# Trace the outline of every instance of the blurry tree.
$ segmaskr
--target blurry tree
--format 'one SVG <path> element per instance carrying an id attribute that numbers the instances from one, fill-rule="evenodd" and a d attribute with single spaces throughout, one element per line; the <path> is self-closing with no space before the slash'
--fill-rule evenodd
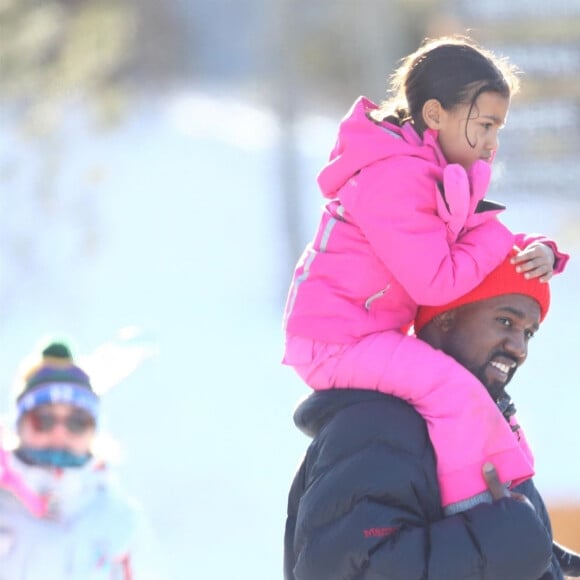
<path id="1" fill-rule="evenodd" d="M 2 243 L 0 254 L 0 307 L 5 314 L 14 301 L 34 289 L 36 280 L 42 275 L 45 288 L 59 283 L 51 278 L 52 265 L 61 262 L 77 265 L 95 252 L 99 234 L 95 188 L 104 171 L 93 162 L 83 169 L 73 193 L 63 194 L 58 185 L 62 164 L 66 162 L 67 149 L 62 135 L 63 127 L 80 112 L 84 122 L 90 118 L 91 130 L 109 127 L 119 121 L 127 103 L 129 65 L 134 55 L 136 24 L 135 7 L 126 2 L 111 0 L 0 0 L 0 86 L 2 138 L 0 142 L 0 223 Z M 44 234 L 38 237 L 39 226 Z"/>
<path id="2" fill-rule="evenodd" d="M 202 29 L 209 25 L 202 20 L 193 18 L 191 13 L 194 0 L 123 0 L 131 6 L 132 14 L 136 24 L 130 66 L 130 77 L 132 86 L 140 92 L 161 92 L 190 81 L 192 73 L 192 64 L 200 50 L 196 25 Z M 203 2 L 213 6 L 214 0 Z"/>
<path id="3" fill-rule="evenodd" d="M 164 82 L 183 74 L 187 40 L 179 16 L 179 0 L 160 3 L 155 0 L 0 0 L 0 190 L 0 314 L 5 315 L 17 301 L 26 303 L 27 292 L 37 292 L 37 280 L 42 277 L 44 293 L 63 284 L 52 274 L 58 264 L 68 264 L 79 272 L 97 255 L 103 233 L 100 212 L 99 191 L 107 177 L 107 164 L 87 154 L 71 168 L 78 140 L 117 126 L 138 103 L 139 95 L 162 90 Z M 68 167 L 67 176 L 75 185 L 62 187 L 65 163 Z"/>
<path id="4" fill-rule="evenodd" d="M 92 109 L 100 123 L 108 124 L 117 120 L 124 103 L 125 74 L 129 63 L 134 54 L 135 22 L 134 8 L 129 3 L 112 0 L 0 0 L 0 95 L 8 114 L 18 116 L 27 132 L 39 136 L 57 128 L 71 101 L 81 100 Z"/>

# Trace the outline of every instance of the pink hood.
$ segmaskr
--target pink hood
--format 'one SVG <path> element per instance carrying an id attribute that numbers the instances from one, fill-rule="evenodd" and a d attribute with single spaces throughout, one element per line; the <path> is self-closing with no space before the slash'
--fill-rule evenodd
<path id="1" fill-rule="evenodd" d="M 338 138 L 329 158 L 329 162 L 318 176 L 318 182 L 323 195 L 329 199 L 334 199 L 338 190 L 344 186 L 358 171 L 376 162 L 395 156 L 407 156 L 414 157 L 442 165 L 447 164 L 438 144 L 436 133 L 430 130 L 426 131 L 423 142 L 409 122 L 400 127 L 384 121 L 379 125 L 370 120 L 368 114 L 379 107 L 364 97 L 359 97 L 340 124 Z"/>

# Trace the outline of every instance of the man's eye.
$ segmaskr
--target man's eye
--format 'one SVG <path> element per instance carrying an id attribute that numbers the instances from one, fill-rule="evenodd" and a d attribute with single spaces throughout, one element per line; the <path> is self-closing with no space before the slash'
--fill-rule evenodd
<path id="1" fill-rule="evenodd" d="M 509 327 L 511 326 L 511 320 L 508 318 L 507 318 L 502 317 L 498 318 L 498 321 L 502 326 Z"/>
<path id="2" fill-rule="evenodd" d="M 528 340 L 534 337 L 535 335 L 534 331 L 528 330 L 525 332 L 526 337 Z"/>

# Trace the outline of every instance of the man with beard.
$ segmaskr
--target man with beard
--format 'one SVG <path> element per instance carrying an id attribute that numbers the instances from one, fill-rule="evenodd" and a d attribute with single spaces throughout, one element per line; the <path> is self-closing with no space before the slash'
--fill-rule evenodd
<path id="1" fill-rule="evenodd" d="M 316 392 L 301 403 L 293 416 L 298 427 L 313 439 L 290 489 L 286 527 L 284 572 L 286 580 L 396 579 L 405 580 L 484 580 L 546 580 L 580 576 L 580 557 L 553 542 L 548 513 L 531 477 L 521 481 L 507 481 L 492 463 L 479 466 L 488 490 L 461 511 L 447 517 L 442 508 L 436 472 L 436 450 L 431 444 L 424 419 L 406 402 L 378 392 L 349 389 Z M 515 420 L 515 408 L 504 388 L 528 355 L 528 344 L 550 308 L 549 284 L 527 279 L 516 271 L 510 256 L 475 289 L 449 305 L 420 308 L 415 321 L 416 336 L 458 361 L 480 380 L 498 407 L 496 429 L 509 427 L 529 461 L 533 474 L 533 459 L 522 430 Z M 448 444 L 457 448 L 470 434 L 460 431 Z"/>

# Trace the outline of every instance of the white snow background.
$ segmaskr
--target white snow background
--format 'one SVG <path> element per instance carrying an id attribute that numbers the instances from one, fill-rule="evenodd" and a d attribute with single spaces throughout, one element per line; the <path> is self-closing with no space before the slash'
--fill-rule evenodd
<path id="1" fill-rule="evenodd" d="M 294 260 L 284 237 L 282 193 L 278 171 L 281 134 L 275 118 L 268 110 L 206 94 L 179 94 L 167 100 L 142 102 L 118 129 L 97 135 L 90 131 L 81 108 L 72 108 L 56 144 L 61 163 L 56 186 L 59 206 L 45 208 L 29 200 L 40 175 L 37 147 L 20 139 L 6 119 L 0 121 L 0 163 L 14 169 L 3 182 L 5 189 L 0 196 L 0 243 L 10 235 L 34 235 L 39 242 L 34 253 L 12 258 L 2 253 L 0 288 L 5 309 L 0 316 L 1 413 L 10 412 L 10 383 L 20 361 L 46 334 L 71 337 L 77 354 L 90 353 L 124 327 L 136 327 L 157 353 L 103 397 L 103 429 L 118 441 L 122 454 L 119 470 L 126 487 L 144 503 L 166 558 L 172 579 L 225 578 L 269 580 L 282 577 L 282 543 L 288 486 L 308 440 L 293 427 L 292 412 L 299 398 L 308 392 L 291 371 L 280 365 L 282 307 Z M 577 259 L 579 201 L 528 197 L 520 193 L 501 197 L 509 207 L 502 220 L 515 230 L 540 231 L 553 237 L 574 256 L 565 275 L 553 281 L 553 309 L 531 345 L 531 355 L 512 383 L 511 392 L 537 459 L 537 482 L 549 501 L 578 498 L 580 463 L 575 456 L 580 440 L 577 427 L 580 400 L 576 354 L 580 317 L 577 305 L 580 267 Z M 299 184 L 296 200 L 302 216 L 304 243 L 313 231 L 321 202 L 314 179 L 333 143 L 338 117 L 326 119 L 305 115 L 299 121 Z M 77 251 L 87 236 L 87 222 L 100 232 L 92 253 Z"/>

